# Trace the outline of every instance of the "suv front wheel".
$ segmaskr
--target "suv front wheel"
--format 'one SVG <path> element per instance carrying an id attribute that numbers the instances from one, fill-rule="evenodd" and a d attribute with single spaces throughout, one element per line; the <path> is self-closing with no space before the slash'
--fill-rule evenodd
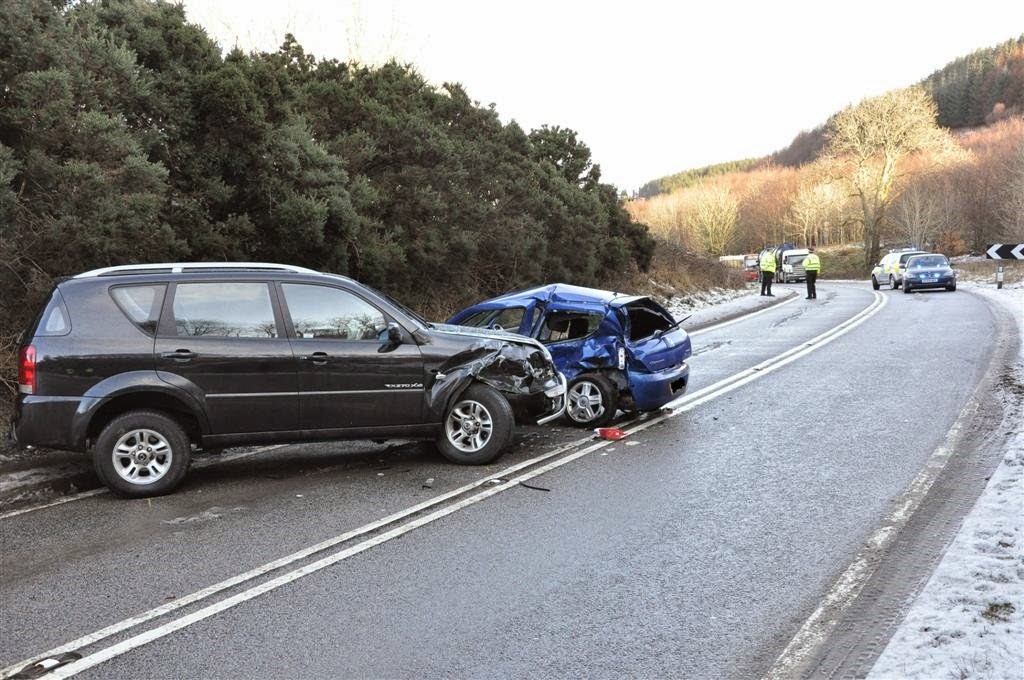
<path id="1" fill-rule="evenodd" d="M 189 466 L 190 450 L 188 438 L 180 425 L 166 414 L 156 411 L 140 410 L 126 413 L 114 418 L 102 431 L 96 441 L 93 453 L 94 468 L 101 481 L 116 494 L 128 497 L 158 496 L 172 491 L 182 480 Z"/>
<path id="2" fill-rule="evenodd" d="M 476 383 L 467 388 L 454 402 L 445 413 L 441 435 L 437 441 L 437 448 L 446 459 L 457 464 L 478 465 L 489 463 L 498 457 L 511 439 L 514 423 L 514 415 L 510 404 L 500 392 L 483 384 Z"/>

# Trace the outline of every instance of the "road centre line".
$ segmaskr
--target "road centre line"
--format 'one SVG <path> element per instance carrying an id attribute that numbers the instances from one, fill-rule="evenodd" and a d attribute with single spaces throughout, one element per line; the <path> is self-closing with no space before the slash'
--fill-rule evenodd
<path id="1" fill-rule="evenodd" d="M 495 485 L 466 498 L 383 533 L 174 620 L 105 648 L 53 671 L 51 675 L 56 678 L 69 677 L 266 593 L 433 522 L 612 444 L 612 441 L 603 440 Z M 400 518 L 439 503 L 470 488 L 477 487 L 558 455 L 593 438 L 587 438 L 564 446 L 554 451 L 508 468 L 497 476 L 486 478 L 363 527 L 222 582 L 174 602 L 126 620 L 33 658 L 47 658 L 78 649 L 199 600 L 369 531 L 368 527 L 380 528 Z M 888 300 L 876 292 L 872 303 L 856 315 L 799 346 L 677 401 L 672 411 L 649 418 L 625 430 L 629 434 L 634 434 L 692 409 L 701 404 L 728 393 L 813 351 L 848 333 L 882 309 Z M 33 664 L 31 659 L 0 671 L 0 678 Z"/>

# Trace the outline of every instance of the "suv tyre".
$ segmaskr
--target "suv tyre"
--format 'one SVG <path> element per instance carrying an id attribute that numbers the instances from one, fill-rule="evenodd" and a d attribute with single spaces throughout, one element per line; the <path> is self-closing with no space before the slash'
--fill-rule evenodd
<path id="1" fill-rule="evenodd" d="M 872 277 L 871 281 L 873 289 L 877 291 L 878 290 L 880 289 L 880 285 L 876 278 L 872 275 Z"/>
<path id="2" fill-rule="evenodd" d="M 899 288 L 893 276 L 891 275 L 890 274 L 889 281 L 890 290 L 895 290 Z"/>
<path id="3" fill-rule="evenodd" d="M 437 448 L 446 459 L 457 464 L 476 465 L 486 464 L 496 459 L 511 439 L 515 418 L 510 404 L 500 392 L 483 384 L 475 383 L 469 387 L 453 402 L 444 415 L 441 435 L 437 441 Z"/>
<path id="4" fill-rule="evenodd" d="M 127 497 L 148 497 L 169 493 L 181 482 L 189 466 L 190 454 L 189 440 L 181 426 L 166 414 L 158 411 L 138 410 L 122 414 L 106 425 L 97 439 L 93 451 L 94 468 L 101 481 L 116 494 Z"/>

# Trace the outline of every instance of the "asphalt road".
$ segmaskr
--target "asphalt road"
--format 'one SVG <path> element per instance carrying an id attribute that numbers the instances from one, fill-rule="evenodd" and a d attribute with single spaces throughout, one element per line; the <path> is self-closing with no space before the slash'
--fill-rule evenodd
<path id="1" fill-rule="evenodd" d="M 103 495 L 0 520 L 0 666 L 9 667 L 70 643 L 89 661 L 82 678 L 199 677 L 758 677 L 766 671 L 926 464 L 991 366 L 997 322 L 983 300 L 969 294 L 873 292 L 866 286 L 819 282 L 818 301 L 794 300 L 741 320 L 695 334 L 690 396 L 743 372 L 749 377 L 613 443 L 593 447 L 585 432 L 562 427 L 530 428 L 502 460 L 480 469 L 446 465 L 424 445 L 312 445 L 284 447 L 192 471 L 181 491 L 161 499 L 126 501 Z M 199 596 L 198 591 L 477 481 L 480 485 L 353 538 Z M 560 466 L 518 484 L 508 468 L 561 447 Z M 160 607 L 167 612 L 99 639 L 78 639 Z M 819 336 L 868 309 L 875 313 L 826 345 Z M 784 366 L 761 362 L 794 351 Z"/>

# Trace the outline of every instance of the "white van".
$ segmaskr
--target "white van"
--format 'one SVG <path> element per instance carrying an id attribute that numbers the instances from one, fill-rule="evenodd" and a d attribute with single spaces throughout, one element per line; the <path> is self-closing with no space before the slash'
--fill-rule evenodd
<path id="1" fill-rule="evenodd" d="M 802 281 L 806 279 L 806 274 L 803 264 L 803 259 L 811 252 L 807 249 L 791 249 L 782 252 L 780 265 L 777 269 L 777 280 L 783 283 L 797 281 Z"/>

